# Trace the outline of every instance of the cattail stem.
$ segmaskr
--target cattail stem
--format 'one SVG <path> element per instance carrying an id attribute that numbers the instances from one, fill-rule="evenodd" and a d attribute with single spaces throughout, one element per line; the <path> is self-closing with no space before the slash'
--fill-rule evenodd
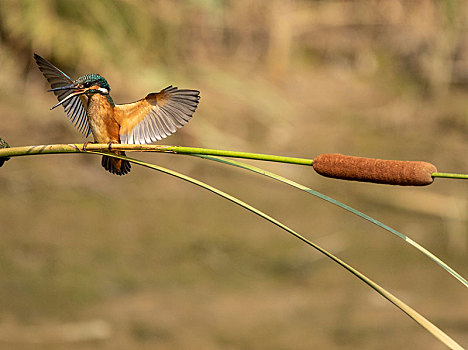
<path id="1" fill-rule="evenodd" d="M 202 148 L 177 146 L 163 145 L 138 145 L 116 144 L 111 144 L 111 150 L 157 152 L 180 154 L 198 154 L 251 159 L 311 166 L 313 162 L 313 159 L 298 158 L 245 152 L 231 151 Z M 29 146 L 6 148 L 0 149 L 0 157 L 9 157 L 42 154 L 73 153 L 78 153 L 83 152 L 83 144 L 58 144 L 54 145 L 47 145 Z M 109 151 L 109 144 L 88 144 L 85 150 L 92 151 Z"/>
<path id="2" fill-rule="evenodd" d="M 443 178 L 460 179 L 468 179 L 468 174 L 447 173 L 437 172 L 436 172 L 432 174 L 433 179 L 434 178 Z"/>
<path id="3" fill-rule="evenodd" d="M 111 144 L 111 150 L 154 152 L 195 155 L 208 155 L 239 158 L 313 166 L 317 173 L 327 177 L 349 180 L 395 185 L 414 186 L 430 185 L 435 177 L 459 179 L 468 179 L 468 174 L 458 174 L 437 172 L 436 167 L 430 163 L 420 162 L 386 160 L 348 156 L 337 154 L 322 154 L 313 159 L 290 157 L 244 152 L 222 150 L 202 148 L 164 145 L 141 145 Z M 0 161 L 5 160 L 9 157 L 44 154 L 73 153 L 86 153 L 83 149 L 83 144 L 56 144 L 54 145 L 44 145 L 0 148 Z M 88 144 L 85 150 L 105 152 L 109 150 L 109 144 Z"/>

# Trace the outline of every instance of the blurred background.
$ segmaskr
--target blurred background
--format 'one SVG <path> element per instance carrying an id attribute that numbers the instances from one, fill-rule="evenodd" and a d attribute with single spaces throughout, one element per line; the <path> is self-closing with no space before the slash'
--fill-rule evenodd
<path id="1" fill-rule="evenodd" d="M 60 109 L 48 110 L 56 101 L 31 57 L 35 51 L 74 78 L 87 73 L 99 73 L 108 79 L 116 104 L 134 101 L 170 85 L 201 90 L 201 102 L 192 122 L 162 143 L 313 158 L 320 153 L 340 153 L 389 159 L 430 161 L 442 171 L 468 173 L 468 3 L 461 1 L 322 1 L 266 0 L 146 1 L 140 0 L 66 1 L 5 0 L 0 2 L 0 136 L 13 146 L 84 141 Z M 208 192 L 168 176 L 135 166 L 130 174 L 119 178 L 102 170 L 99 157 L 80 155 L 52 155 L 11 159 L 0 171 L 0 348 L 5 349 L 291 349 L 330 348 L 349 349 L 398 348 L 437 349 L 441 346 L 432 336 L 350 274 L 274 226 Z M 415 308 L 463 345 L 468 345 L 468 300 L 465 288 L 431 261 L 395 237 L 346 212 L 285 185 L 243 171 L 184 156 L 135 154 L 138 158 L 173 169 L 210 183 L 260 208 L 353 265 Z M 468 181 L 438 179 L 428 188 L 407 188 L 339 181 L 320 177 L 310 168 L 292 165 L 258 164 L 353 206 L 415 239 L 467 277 Z"/>

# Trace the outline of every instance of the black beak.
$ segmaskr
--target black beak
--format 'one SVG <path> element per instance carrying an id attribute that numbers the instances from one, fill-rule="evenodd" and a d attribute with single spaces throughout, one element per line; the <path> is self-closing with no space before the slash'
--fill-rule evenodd
<path id="1" fill-rule="evenodd" d="M 74 89 L 74 91 L 69 94 L 55 105 L 51 108 L 51 110 L 57 107 L 65 102 L 71 98 L 80 95 L 84 93 L 89 89 L 87 88 L 79 88 L 75 86 L 73 85 L 75 84 L 71 84 L 66 86 L 50 89 L 49 91 L 66 90 Z"/>
<path id="2" fill-rule="evenodd" d="M 75 83 L 70 84 L 65 86 L 54 88 L 47 91 L 49 92 L 54 91 L 65 90 L 72 89 L 76 89 Z"/>

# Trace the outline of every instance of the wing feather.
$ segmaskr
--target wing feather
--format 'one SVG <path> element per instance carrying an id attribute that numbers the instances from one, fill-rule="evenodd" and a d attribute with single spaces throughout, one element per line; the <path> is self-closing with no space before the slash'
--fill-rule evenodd
<path id="1" fill-rule="evenodd" d="M 79 114 L 77 108 L 79 107 L 78 104 L 80 103 L 79 99 L 76 99 L 73 101 L 65 107 L 64 108 L 64 109 L 68 115 L 70 112 L 71 117 L 70 118 L 73 123 L 76 118 L 77 118 Z"/>
<path id="2" fill-rule="evenodd" d="M 176 126 L 181 127 L 185 124 L 186 124 L 187 121 L 176 114 L 173 114 L 175 124 L 176 123 L 177 123 Z M 167 118 L 167 112 L 165 110 L 161 110 L 161 114 L 166 118 Z"/>
<path id="3" fill-rule="evenodd" d="M 166 137 L 165 132 L 164 134 L 163 129 L 160 118 L 156 117 L 153 120 L 153 122 L 156 128 L 157 132 L 157 134 L 155 135 L 158 141 L 159 141 Z"/>
<path id="4" fill-rule="evenodd" d="M 195 111 L 196 107 L 188 107 L 190 106 L 183 104 L 185 103 L 179 103 L 172 101 L 171 101 L 167 103 L 167 106 L 180 110 L 183 114 L 188 115 L 189 115 Z"/>
<path id="5" fill-rule="evenodd" d="M 71 103 L 70 103 L 65 106 L 64 107 L 64 111 L 68 114 L 70 110 L 74 107 L 74 103 L 77 101 L 71 101 Z"/>
<path id="6" fill-rule="evenodd" d="M 172 124 L 170 119 L 166 117 L 167 118 L 162 118 L 160 119 L 163 130 L 166 135 L 169 135 L 175 132 L 176 131 L 175 127 L 173 130 L 172 128 L 174 124 L 173 125 L 173 121 Z"/>
<path id="7" fill-rule="evenodd" d="M 80 126 L 79 130 L 87 136 L 91 133 L 87 118 L 86 107 L 87 103 L 87 99 L 84 95 L 80 95 L 71 98 L 62 104 L 63 107 L 68 117 L 77 128 L 79 124 Z M 52 88 L 62 87 L 70 84 L 73 82 L 71 78 L 59 69 L 45 59 L 34 53 L 34 58 L 39 68 L 47 80 Z M 72 91 L 63 90 L 53 91 L 59 102 L 69 95 Z"/>
<path id="8" fill-rule="evenodd" d="M 151 119 L 148 115 L 145 119 L 146 136 L 145 139 L 146 143 L 150 143 L 154 141 L 154 137 L 152 136 L 154 132 Z"/>
<path id="9" fill-rule="evenodd" d="M 133 140 L 135 144 L 141 144 L 140 129 L 141 129 L 140 125 L 137 125 L 134 130 L 134 132 L 132 136 Z"/>
<path id="10" fill-rule="evenodd" d="M 87 114 L 85 110 L 83 109 L 79 111 L 79 114 L 77 114 L 77 120 L 87 120 L 87 115 L 85 114 Z M 88 136 L 89 132 L 88 134 L 85 136 Z"/>
<path id="11" fill-rule="evenodd" d="M 152 111 L 149 115 L 149 119 L 151 123 L 153 131 L 152 133 L 153 139 L 153 141 L 158 141 L 162 139 L 163 138 L 159 132 L 160 128 L 158 125 L 156 113 Z"/>
<path id="12" fill-rule="evenodd" d="M 120 138 L 122 143 L 135 144 L 140 144 L 149 143 L 160 140 L 174 133 L 191 119 L 198 105 L 200 97 L 200 92 L 196 90 L 180 90 L 176 87 L 169 86 L 158 93 L 150 93 L 144 99 L 128 104 L 116 105 L 114 117 L 120 125 Z"/>
<path id="13" fill-rule="evenodd" d="M 170 112 L 170 114 L 178 117 L 184 121 L 185 122 L 189 121 L 188 120 L 187 117 L 188 115 L 184 113 L 179 109 L 174 107 L 169 104 L 167 104 L 165 109 L 166 109 L 165 113 L 167 116 Z"/>
<path id="14" fill-rule="evenodd" d="M 77 118 L 77 125 L 79 122 L 78 128 L 80 132 L 85 133 L 86 133 L 86 128 L 89 128 L 86 113 L 86 111 L 82 111 L 84 112 L 82 116 Z"/>
<path id="15" fill-rule="evenodd" d="M 151 132 L 152 130 L 150 129 L 149 120 L 147 116 L 144 120 L 144 129 L 143 127 L 144 137 L 145 143 L 150 143 L 152 142 L 151 137 Z"/>
<path id="16" fill-rule="evenodd" d="M 75 126 L 77 126 L 78 122 L 79 121 L 85 118 L 86 118 L 86 112 L 83 110 L 78 110 L 76 114 L 74 115 L 74 119 L 72 121 Z"/>

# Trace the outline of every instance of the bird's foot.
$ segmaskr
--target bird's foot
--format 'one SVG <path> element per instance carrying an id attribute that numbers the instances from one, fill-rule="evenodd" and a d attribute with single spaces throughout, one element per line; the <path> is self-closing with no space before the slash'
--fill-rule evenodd
<path id="1" fill-rule="evenodd" d="M 108 150 L 111 151 L 112 144 L 118 144 L 118 142 L 114 141 L 110 141 L 108 144 Z"/>
<path id="2" fill-rule="evenodd" d="M 86 148 L 88 145 L 89 144 L 93 142 L 88 141 L 86 142 L 85 142 L 83 146 L 82 151 L 85 152 L 87 151 Z"/>

